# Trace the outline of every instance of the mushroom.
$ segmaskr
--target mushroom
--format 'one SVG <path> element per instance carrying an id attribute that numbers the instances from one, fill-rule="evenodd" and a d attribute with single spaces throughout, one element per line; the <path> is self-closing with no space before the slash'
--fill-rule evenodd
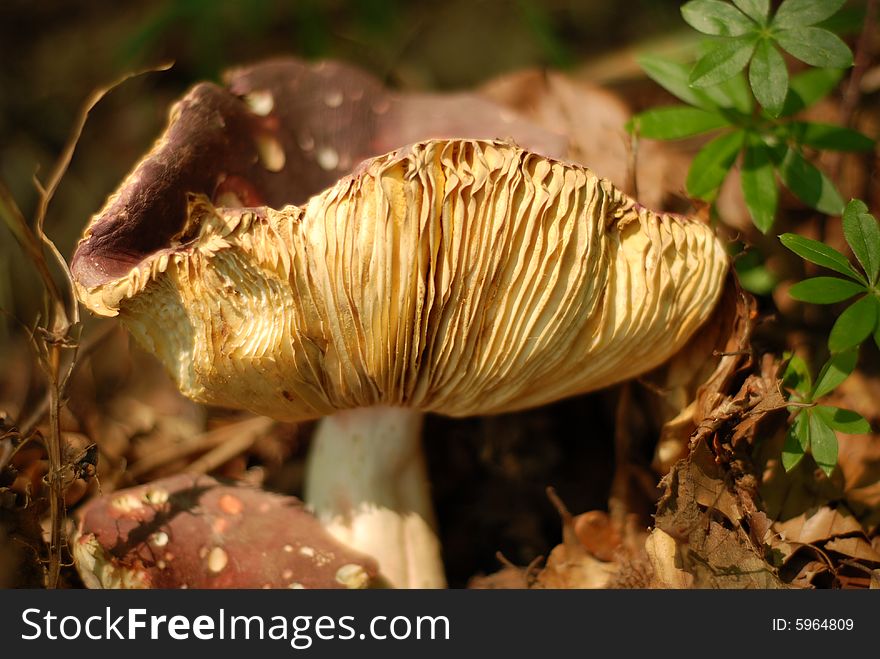
<path id="1" fill-rule="evenodd" d="M 298 500 L 243 486 L 225 485 L 207 476 L 181 474 L 91 500 L 81 511 L 79 526 L 71 545 L 77 568 L 85 584 L 91 588 L 364 588 L 373 583 L 378 571 L 374 561 L 344 546 L 330 536 Z"/>
<path id="2" fill-rule="evenodd" d="M 221 125 L 213 118 L 224 101 L 197 102 L 195 91 L 175 111 L 165 137 L 139 165 L 86 230 L 71 264 L 79 297 L 94 313 L 119 316 L 135 337 L 165 363 L 185 395 L 211 404 L 243 408 L 281 420 L 323 419 L 316 432 L 308 464 L 306 500 L 339 540 L 376 558 L 385 579 L 398 587 L 443 587 L 444 579 L 420 439 L 421 415 L 426 412 L 457 416 L 492 414 L 532 407 L 614 384 L 653 369 L 680 349 L 710 314 L 720 294 L 728 261 L 711 228 L 696 220 L 649 211 L 582 166 L 552 159 L 503 140 L 431 139 L 364 161 L 349 175 L 297 206 L 271 203 L 278 180 L 251 165 L 261 157 L 244 137 L 254 133 L 233 105 Z"/>

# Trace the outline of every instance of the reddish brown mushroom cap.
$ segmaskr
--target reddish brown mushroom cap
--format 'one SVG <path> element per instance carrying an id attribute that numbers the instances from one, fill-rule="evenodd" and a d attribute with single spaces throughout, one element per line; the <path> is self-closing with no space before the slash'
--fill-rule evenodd
<path id="1" fill-rule="evenodd" d="M 168 250 L 188 236 L 182 236 L 190 195 L 203 195 L 219 206 L 272 207 L 304 203 L 309 197 L 330 186 L 365 159 L 422 139 L 460 136 L 514 139 L 522 146 L 547 156 L 564 156 L 567 146 L 565 138 L 523 119 L 514 112 L 473 93 L 442 94 L 390 92 L 378 80 L 356 68 L 335 62 L 311 64 L 294 59 L 278 59 L 231 71 L 226 76 L 227 88 L 200 82 L 172 108 L 167 131 L 90 223 L 70 266 L 78 286 L 87 289 L 121 277 L 148 256 Z"/>
<path id="2" fill-rule="evenodd" d="M 73 549 L 78 570 L 88 587 L 106 588 L 367 588 L 378 572 L 374 561 L 334 540 L 297 499 L 269 493 L 245 486 L 225 485 L 209 477 L 182 474 L 92 500 L 82 511 Z"/>

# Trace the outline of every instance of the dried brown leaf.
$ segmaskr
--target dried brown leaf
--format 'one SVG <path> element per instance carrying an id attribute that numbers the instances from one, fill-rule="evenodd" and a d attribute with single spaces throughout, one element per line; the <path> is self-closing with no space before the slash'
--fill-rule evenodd
<path id="1" fill-rule="evenodd" d="M 720 502 L 731 501 L 724 496 L 725 490 L 732 497 L 743 497 L 742 492 L 729 490 L 725 482 L 724 472 L 711 455 L 706 444 L 701 442 L 695 447 L 687 460 L 679 461 L 664 481 L 666 492 L 658 504 L 655 529 L 651 546 L 655 557 L 662 554 L 657 551 L 658 543 L 663 547 L 662 555 L 668 557 L 663 561 L 655 560 L 655 570 L 661 577 L 675 581 L 681 582 L 683 577 L 675 575 L 679 569 L 691 575 L 693 588 L 778 588 L 783 586 L 775 571 L 763 558 L 764 548 L 755 546 L 746 530 L 739 524 L 738 519 L 721 522 L 713 512 Z M 735 518 L 740 504 L 731 505 L 727 509 Z"/>
<path id="2" fill-rule="evenodd" d="M 863 532 L 861 524 L 849 511 L 842 507 L 834 508 L 823 506 L 817 510 L 803 514 L 784 522 L 776 522 L 775 529 L 785 540 L 806 544 L 813 544 L 826 541 L 836 537 Z"/>
<path id="3" fill-rule="evenodd" d="M 866 561 L 876 563 L 880 563 L 880 554 L 871 545 L 868 541 L 861 537 L 847 537 L 845 538 L 835 538 L 827 542 L 823 548 L 827 551 L 832 551 L 846 555 L 858 560 Z"/>

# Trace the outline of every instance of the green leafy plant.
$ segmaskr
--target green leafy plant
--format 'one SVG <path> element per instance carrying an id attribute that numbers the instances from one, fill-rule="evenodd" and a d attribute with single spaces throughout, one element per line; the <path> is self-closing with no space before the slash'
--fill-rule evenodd
<path id="1" fill-rule="evenodd" d="M 833 354 L 856 347 L 873 334 L 874 341 L 880 348 L 880 238 L 880 226 L 861 200 L 852 200 L 847 204 L 843 217 L 844 235 L 858 262 L 858 267 L 850 262 L 846 256 L 823 243 L 790 233 L 782 234 L 779 238 L 785 246 L 806 260 L 834 271 L 844 277 L 822 276 L 807 279 L 792 286 L 789 293 L 794 299 L 817 304 L 832 304 L 859 297 L 839 315 L 833 326 L 828 339 L 828 348 Z"/>
<path id="2" fill-rule="evenodd" d="M 789 293 L 794 299 L 817 304 L 833 304 L 861 296 L 838 316 L 829 335 L 828 342 L 831 357 L 821 370 L 814 385 L 806 365 L 799 356 L 791 356 L 782 385 L 791 391 L 789 401 L 799 404 L 790 408 L 794 415 L 786 436 L 782 457 L 783 466 L 788 470 L 794 468 L 808 451 L 818 464 L 829 476 L 837 461 L 838 447 L 835 431 L 858 434 L 869 432 L 870 428 L 866 420 L 855 412 L 815 403 L 843 382 L 855 368 L 860 344 L 873 334 L 874 341 L 880 346 L 880 226 L 861 200 L 850 200 L 843 214 L 844 235 L 858 262 L 857 267 L 845 255 L 823 243 L 790 233 L 782 234 L 779 238 L 785 246 L 804 259 L 838 273 L 844 277 L 820 276 L 804 280 L 791 287 Z"/>
<path id="3" fill-rule="evenodd" d="M 866 151 L 874 148 L 874 140 L 847 127 L 801 120 L 796 116 L 832 92 L 854 60 L 848 47 L 830 27 L 844 0 L 784 0 L 773 14 L 769 0 L 692 0 L 681 7 L 682 18 L 695 30 L 712 38 L 690 65 L 654 56 L 639 59 L 647 75 L 686 105 L 653 108 L 635 116 L 628 128 L 638 136 L 669 141 L 707 134 L 710 138 L 694 157 L 685 182 L 688 195 L 712 203 L 734 165 L 739 164 L 741 191 L 755 226 L 765 234 L 773 225 L 778 208 L 780 182 L 803 203 L 827 215 L 842 215 L 845 237 L 858 263 L 823 243 L 790 233 L 779 236 L 783 244 L 801 257 L 843 276 L 818 276 L 796 284 L 789 291 L 795 299 L 820 304 L 833 304 L 856 298 L 838 317 L 828 337 L 829 358 L 814 381 L 803 358 L 790 355 L 782 385 L 789 391 L 791 419 L 782 456 L 786 471 L 795 467 L 808 452 L 827 475 L 837 464 L 838 446 L 836 432 L 868 433 L 869 423 L 855 412 L 819 403 L 855 370 L 859 345 L 871 335 L 880 347 L 880 228 L 864 203 L 853 199 L 847 206 L 831 180 L 809 160 L 813 151 Z M 744 286 L 759 294 L 769 294 L 778 282 L 764 264 L 764 254 L 746 250 L 736 262 Z M 790 77 L 784 53 L 812 67 Z"/>
<path id="4" fill-rule="evenodd" d="M 687 105 L 655 108 L 634 116 L 629 128 L 640 136 L 662 140 L 679 139 L 714 132 L 719 133 L 695 155 L 685 183 L 689 195 L 712 203 L 733 165 L 741 159 L 741 190 L 755 226 L 766 234 L 775 220 L 779 199 L 778 179 L 805 204 L 829 215 L 839 215 L 845 204 L 831 180 L 804 156 L 805 148 L 842 151 L 871 150 L 875 142 L 863 134 L 841 126 L 796 120 L 792 117 L 830 93 L 842 77 L 842 69 L 852 65 L 852 55 L 845 43 L 833 33 L 817 24 L 838 12 L 844 0 L 785 0 L 771 19 L 769 0 L 734 0 L 733 4 L 716 0 L 691 0 L 680 9 L 685 20 L 698 31 L 716 37 L 692 67 L 654 56 L 639 59 L 647 75 Z M 790 77 L 780 49 L 816 68 Z M 748 78 L 742 73 L 748 67 Z"/>
<path id="5" fill-rule="evenodd" d="M 815 404 L 818 400 L 827 395 L 845 380 L 854 370 L 857 359 L 857 350 L 850 350 L 833 355 L 822 368 L 814 383 L 804 361 L 797 355 L 791 356 L 783 379 L 783 386 L 791 392 L 789 401 L 796 404 L 788 408 L 795 414 L 786 434 L 781 463 L 788 472 L 799 464 L 805 454 L 810 453 L 819 467 L 829 476 L 832 472 L 838 459 L 838 443 L 835 431 L 852 434 L 861 434 L 871 431 L 868 422 L 856 412 L 831 406 Z"/>
<path id="6" fill-rule="evenodd" d="M 786 64 L 777 47 L 781 48 L 797 59 L 815 67 L 846 68 L 852 65 L 854 59 L 847 45 L 834 33 L 816 25 L 836 13 L 846 0 L 786 0 L 771 19 L 769 0 L 734 0 L 733 5 L 719 0 L 692 0 L 681 8 L 682 17 L 695 29 L 705 34 L 727 38 L 715 44 L 699 60 L 690 74 L 690 83 L 697 88 L 711 86 L 734 76 L 748 65 L 750 84 L 755 97 L 768 114 L 776 118 L 783 110 L 789 82 Z"/>

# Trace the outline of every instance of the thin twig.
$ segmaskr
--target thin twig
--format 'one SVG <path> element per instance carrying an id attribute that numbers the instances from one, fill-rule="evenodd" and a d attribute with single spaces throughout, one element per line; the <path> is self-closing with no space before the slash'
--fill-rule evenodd
<path id="1" fill-rule="evenodd" d="M 874 30 L 876 29 L 878 5 L 877 0 L 868 0 L 866 4 L 865 16 L 862 30 L 856 44 L 853 69 L 843 94 L 840 109 L 840 123 L 845 126 L 852 127 L 855 109 L 860 99 L 861 81 L 870 64 L 870 55 Z"/>
<path id="2" fill-rule="evenodd" d="M 639 145 L 639 136 L 637 131 L 629 132 L 629 138 L 626 143 L 627 145 L 627 174 L 625 192 L 635 199 L 639 198 L 638 177 L 637 171 L 638 167 Z"/>
<path id="3" fill-rule="evenodd" d="M 573 524 L 573 516 L 555 490 L 552 486 L 546 486 L 546 495 L 556 509 L 562 520 L 564 525 Z"/>
<path id="4" fill-rule="evenodd" d="M 70 360 L 66 373 L 61 382 L 61 390 L 66 392 L 66 386 L 75 369 L 105 341 L 114 331 L 117 327 L 116 322 L 109 320 L 101 322 L 96 331 L 92 332 L 81 342 L 75 359 Z M 19 425 L 19 432 L 23 435 L 29 435 L 33 430 L 45 417 L 49 409 L 49 396 L 47 392 L 38 405 L 31 413 L 24 422 Z"/>
<path id="5" fill-rule="evenodd" d="M 862 29 L 856 44 L 853 69 L 843 93 L 839 109 L 839 123 L 851 129 L 855 122 L 855 112 L 861 97 L 861 82 L 870 64 L 870 53 L 873 35 L 877 19 L 877 0 L 867 0 L 866 11 Z M 839 182 L 844 160 L 844 153 L 837 153 L 833 156 L 831 171 L 833 180 Z M 825 240 L 825 223 L 820 223 L 820 239 Z"/>
<path id="6" fill-rule="evenodd" d="M 220 444 L 210 451 L 193 462 L 186 468 L 186 472 L 201 474 L 210 472 L 247 450 L 273 425 L 273 421 L 264 417 L 259 417 L 253 420 L 252 427 L 246 430 L 242 430 L 232 438 Z"/>
<path id="7" fill-rule="evenodd" d="M 227 442 L 233 442 L 236 435 L 249 435 L 258 436 L 267 430 L 274 422 L 266 417 L 255 417 L 226 425 L 194 437 L 186 441 L 154 451 L 131 465 L 127 472 L 127 476 L 134 479 L 151 472 L 165 465 L 198 453 L 208 451 Z"/>
<path id="8" fill-rule="evenodd" d="M 108 92 L 129 78 L 148 71 L 168 70 L 169 64 L 128 74 L 110 85 L 92 93 L 78 115 L 65 147 L 56 162 L 45 185 L 34 175 L 34 181 L 39 197 L 32 227 L 28 225 L 11 195 L 4 186 L 0 185 L 0 219 L 8 226 L 39 272 L 45 291 L 45 322 L 37 327 L 31 338 L 36 347 L 36 354 L 47 381 L 49 432 L 45 444 L 49 465 L 46 481 L 49 490 L 50 528 L 48 567 L 46 573 L 47 588 L 57 588 L 62 563 L 64 502 L 63 459 L 60 419 L 60 409 L 65 396 L 65 389 L 76 364 L 80 325 L 79 309 L 72 275 L 67 263 L 55 245 L 43 231 L 49 204 L 66 173 L 90 112 Z M 51 273 L 45 255 L 47 248 L 63 276 L 64 286 L 62 290 Z M 35 418 L 42 418 L 44 411 Z"/>

